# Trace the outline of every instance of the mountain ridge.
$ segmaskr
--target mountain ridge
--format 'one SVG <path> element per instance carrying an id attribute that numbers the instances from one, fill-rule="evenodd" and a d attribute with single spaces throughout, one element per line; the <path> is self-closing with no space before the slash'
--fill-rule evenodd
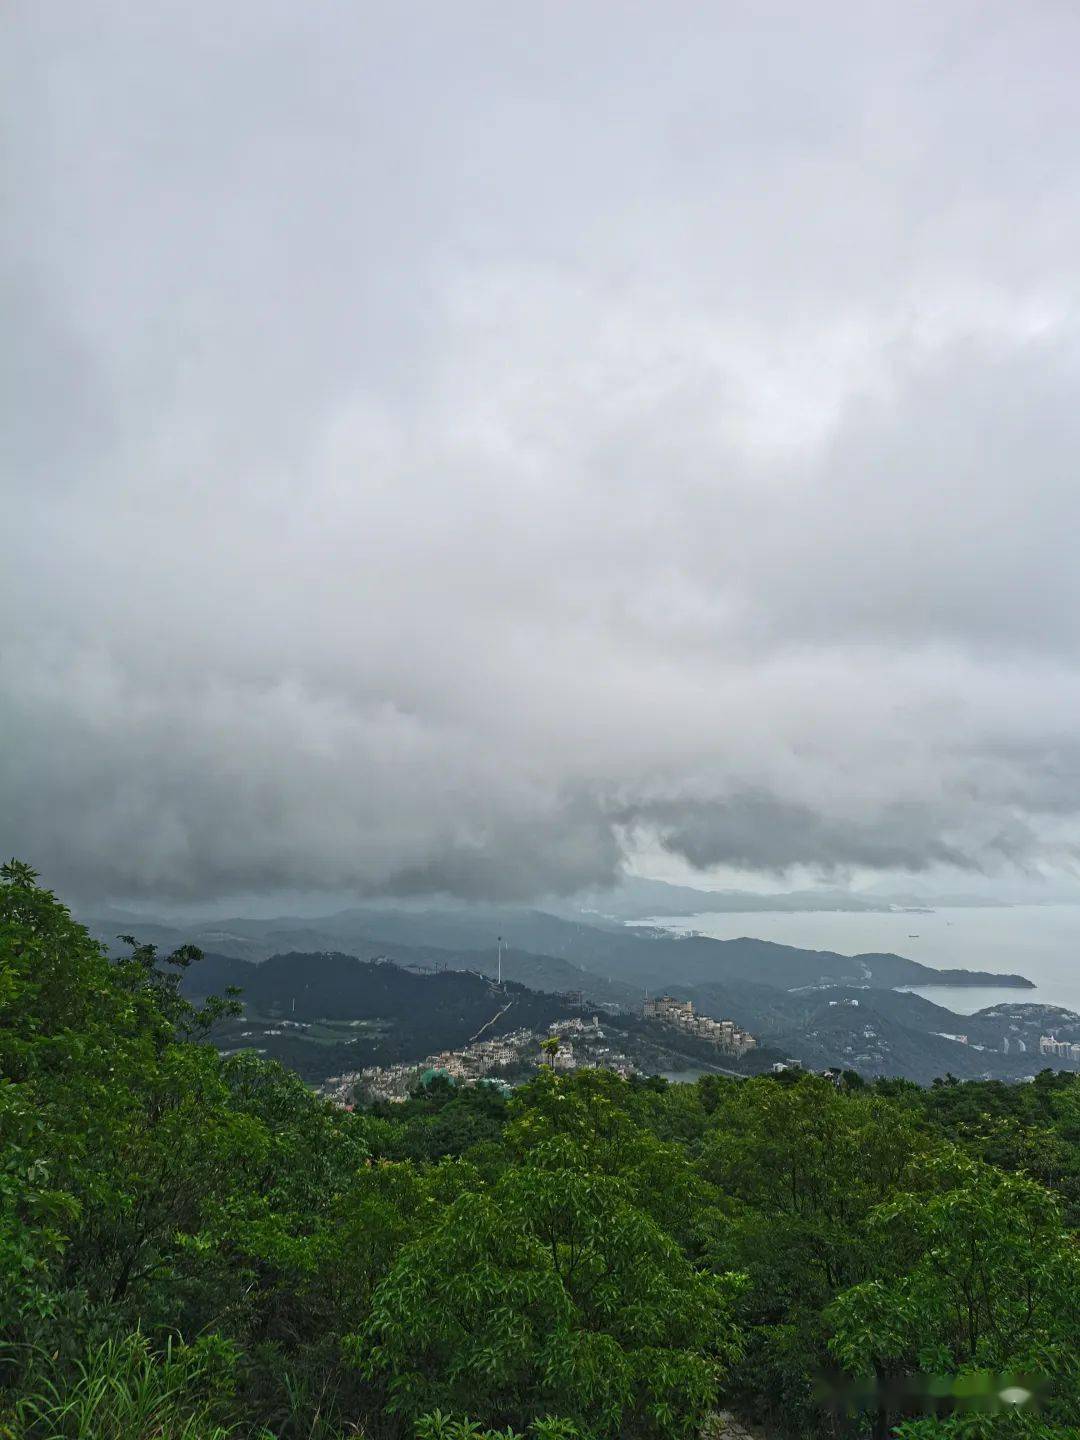
<path id="1" fill-rule="evenodd" d="M 527 967 L 529 981 L 550 989 L 583 988 L 582 976 L 603 984 L 611 999 L 675 984 L 697 984 L 724 979 L 759 980 L 786 990 L 857 981 L 887 988 L 903 985 L 992 985 L 1020 989 L 1035 988 L 1025 976 L 975 970 L 940 970 L 886 951 L 847 955 L 832 951 L 804 949 L 749 937 L 723 940 L 697 935 L 678 935 L 659 927 L 601 926 L 540 911 L 471 907 L 467 909 L 400 910 L 364 908 L 313 919 L 282 917 L 267 921 L 241 918 L 176 927 L 149 918 L 137 927 L 138 937 L 166 949 L 191 942 L 210 952 L 259 962 L 284 951 L 374 953 L 396 947 L 431 953 L 432 961 L 485 970 L 496 965 L 499 936 L 504 943 L 504 962 Z M 115 922 L 90 919 L 86 923 L 96 937 L 115 948 Z"/>

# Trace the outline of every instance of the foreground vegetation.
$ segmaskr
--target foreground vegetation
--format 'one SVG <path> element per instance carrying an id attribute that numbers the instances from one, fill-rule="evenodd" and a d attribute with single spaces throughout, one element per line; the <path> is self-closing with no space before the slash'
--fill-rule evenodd
<path id="1" fill-rule="evenodd" d="M 210 1440 L 214 1437 L 455 1437 L 487 1433 L 591 1437 L 691 1435 L 720 1403 L 789 1436 L 1080 1437 L 1080 1083 L 1047 1071 L 1031 1085 L 852 1083 L 840 1090 L 815 1077 L 626 1083 L 605 1072 L 541 1076 L 506 1101 L 493 1091 L 435 1085 L 402 1106 L 351 1114 L 320 1101 L 295 1075 L 247 1054 L 223 1060 L 205 1038 L 230 1001 L 185 1002 L 178 981 L 197 951 L 160 959 L 146 946 L 113 963 L 26 867 L 12 862 L 0 880 L 0 1435 L 12 1440 Z"/>

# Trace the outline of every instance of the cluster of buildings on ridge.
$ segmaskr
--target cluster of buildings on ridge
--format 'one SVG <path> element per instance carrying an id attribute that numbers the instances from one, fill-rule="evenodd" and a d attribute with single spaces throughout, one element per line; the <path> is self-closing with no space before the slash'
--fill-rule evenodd
<path id="1" fill-rule="evenodd" d="M 736 1056 L 742 1056 L 757 1045 L 755 1037 L 737 1027 L 733 1021 L 725 1019 L 719 1021 L 705 1016 L 694 1015 L 691 1001 L 665 995 L 645 1000 L 643 1009 L 644 1017 L 677 1028 L 690 1035 L 711 1041 L 723 1052 Z"/>
<path id="2" fill-rule="evenodd" d="M 525 1028 L 486 1040 L 476 1040 L 458 1050 L 447 1050 L 428 1056 L 422 1061 L 375 1067 L 330 1078 L 322 1088 L 327 1097 L 349 1104 L 358 1090 L 369 1100 L 404 1101 L 420 1082 L 441 1074 L 458 1084 L 473 1085 L 484 1079 L 498 1081 L 500 1073 L 531 1070 L 546 1066 L 562 1072 L 583 1068 L 604 1068 L 628 1078 L 637 1068 L 627 1056 L 606 1044 L 598 1015 L 588 1020 L 576 1017 L 552 1023 L 546 1036 Z M 544 1041 L 557 1041 L 555 1046 L 545 1046 Z"/>
<path id="3" fill-rule="evenodd" d="M 1080 1043 L 1067 1041 L 1059 1041 L 1052 1035 L 1041 1035 L 1039 1041 L 1039 1055 L 1052 1056 L 1070 1061 L 1074 1064 L 1080 1064 Z"/>
<path id="4" fill-rule="evenodd" d="M 329 1078 L 321 1088 L 328 1097 L 349 1106 L 359 1094 L 367 1100 L 403 1101 L 422 1081 L 439 1074 L 459 1084 L 471 1085 L 485 1080 L 497 1083 L 515 1072 L 527 1072 L 546 1066 L 565 1072 L 585 1068 L 606 1068 L 626 1078 L 640 1070 L 631 1057 L 607 1043 L 598 1014 L 590 1018 L 574 1017 L 549 1024 L 546 1036 L 526 1028 L 488 1039 L 476 1039 L 459 1049 L 442 1051 L 418 1061 L 371 1067 Z M 644 1000 L 643 1018 L 713 1044 L 722 1053 L 740 1058 L 757 1045 L 757 1039 L 728 1019 L 717 1020 L 694 1014 L 692 1002 L 665 995 Z M 567 997 L 582 1003 L 581 995 Z"/>
<path id="5" fill-rule="evenodd" d="M 1053 1057 L 1080 1065 L 1080 1043 L 1067 1040 L 1059 1040 L 1053 1035 L 1041 1034 L 1038 1041 L 1038 1053 L 1042 1056 Z M 1001 1048 L 1003 1055 L 1028 1053 L 1029 1046 L 1025 1040 L 1017 1036 L 1004 1035 Z M 932 1032 L 943 1037 L 966 1045 L 970 1044 L 968 1035 L 943 1032 Z M 972 1044 L 971 1049 L 986 1050 L 986 1045 Z"/>

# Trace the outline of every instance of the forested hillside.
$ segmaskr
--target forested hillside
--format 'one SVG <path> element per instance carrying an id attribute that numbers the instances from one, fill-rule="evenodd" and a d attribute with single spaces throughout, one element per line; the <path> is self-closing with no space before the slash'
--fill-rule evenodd
<path id="1" fill-rule="evenodd" d="M 280 954 L 260 964 L 211 955 L 184 971 L 180 989 L 188 998 L 199 1001 L 234 986 L 242 992 L 243 1017 L 225 1017 L 214 1026 L 213 1038 L 219 1050 L 257 1049 L 291 1068 L 313 1085 L 332 1075 L 369 1066 L 414 1061 L 446 1048 L 461 1048 L 480 1032 L 489 1038 L 518 1029 L 545 1031 L 552 1022 L 578 1014 L 580 1009 L 555 994 L 541 993 L 510 981 L 500 987 L 481 974 L 459 970 L 417 974 L 392 963 L 359 960 L 351 955 L 331 954 Z"/>
<path id="2" fill-rule="evenodd" d="M 180 981 L 200 960 L 190 949 L 164 957 L 143 946 L 113 960 L 24 865 L 7 865 L 0 883 L 0 1435 L 9 1440 L 222 1440 L 326 1440 L 509 1435 L 597 1439 L 693 1436 L 720 1405 L 778 1437 L 1075 1440 L 1080 1433 L 1080 1083 L 1046 1071 L 1029 1085 L 849 1081 L 841 1090 L 814 1076 L 631 1084 L 603 1071 L 541 1076 L 512 1097 L 436 1084 L 402 1105 L 349 1114 L 320 1100 L 295 1076 L 250 1054 L 223 1059 L 204 1039 L 230 1002 L 186 999 Z"/>

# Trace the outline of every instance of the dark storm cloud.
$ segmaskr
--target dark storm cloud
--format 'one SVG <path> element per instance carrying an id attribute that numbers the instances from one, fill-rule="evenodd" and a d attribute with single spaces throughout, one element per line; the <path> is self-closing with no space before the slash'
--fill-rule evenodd
<path id="1" fill-rule="evenodd" d="M 963 851 L 950 846 L 943 840 L 949 818 L 930 809 L 898 804 L 878 805 L 871 821 L 827 816 L 805 805 L 793 804 L 773 796 L 740 794 L 713 805 L 694 800 L 667 802 L 645 808 L 634 819 L 651 822 L 657 827 L 661 844 L 702 870 L 720 864 L 747 870 L 783 870 L 797 864 L 820 866 L 824 871 L 855 866 L 920 871 L 938 863 L 965 866 L 969 862 Z"/>
<path id="2" fill-rule="evenodd" d="M 627 856 L 663 849 L 693 865 L 779 870 L 1071 868 L 1080 804 L 1072 737 L 1080 729 L 1078 319 L 1080 103 L 1072 74 L 1080 17 L 1060 5 L 653 7 L 593 4 L 519 12 L 494 4 L 306 8 L 282 4 L 15 6 L 4 17 L 8 225 L 3 240 L 5 554 L 1 654 L 0 840 L 74 893 L 184 897 L 285 888 L 524 897 L 610 879 Z"/>

